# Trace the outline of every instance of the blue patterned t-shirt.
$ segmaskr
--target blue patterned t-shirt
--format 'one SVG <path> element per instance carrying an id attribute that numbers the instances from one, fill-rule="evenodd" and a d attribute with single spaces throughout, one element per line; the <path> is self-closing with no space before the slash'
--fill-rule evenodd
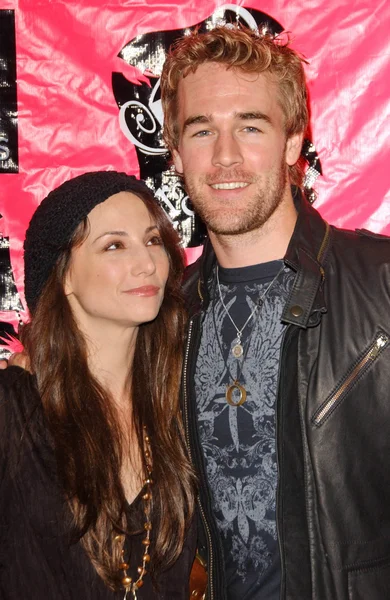
<path id="1" fill-rule="evenodd" d="M 215 275 L 211 284 L 212 299 L 203 320 L 201 343 L 196 366 L 195 385 L 197 401 L 197 416 L 208 481 L 212 494 L 215 515 L 223 546 L 228 600 L 278 600 L 280 591 L 280 565 L 276 526 L 276 497 L 277 475 L 276 448 L 276 399 L 281 345 L 285 326 L 281 322 L 281 317 L 295 274 L 286 267 L 280 272 L 282 261 L 273 261 L 268 263 L 243 268 L 227 269 L 219 268 L 220 291 L 225 305 L 237 327 L 241 328 L 275 275 L 279 275 L 243 331 L 242 337 L 243 355 L 237 359 L 232 352 L 237 333 L 221 301 Z M 232 406 L 227 402 L 226 389 L 236 379 L 246 389 L 246 401 L 239 406 Z M 240 399 L 239 390 L 235 389 L 232 398 L 235 403 Z"/>

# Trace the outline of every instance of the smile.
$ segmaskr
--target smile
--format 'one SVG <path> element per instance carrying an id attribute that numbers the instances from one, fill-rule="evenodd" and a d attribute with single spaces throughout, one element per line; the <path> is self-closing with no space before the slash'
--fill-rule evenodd
<path id="1" fill-rule="evenodd" d="M 124 293 L 131 295 L 147 297 L 154 296 L 158 294 L 160 289 L 159 287 L 150 285 L 146 285 L 148 286 L 144 286 L 137 288 L 135 288 L 130 290 L 126 290 Z"/>
<path id="2" fill-rule="evenodd" d="M 213 189 L 222 190 L 228 190 L 242 188 L 248 187 L 249 183 L 243 182 L 227 182 L 223 183 L 219 183 L 210 185 Z"/>

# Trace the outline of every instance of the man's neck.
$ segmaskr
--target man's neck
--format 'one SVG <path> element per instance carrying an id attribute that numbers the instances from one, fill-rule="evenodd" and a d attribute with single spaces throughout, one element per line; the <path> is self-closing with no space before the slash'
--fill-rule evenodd
<path id="1" fill-rule="evenodd" d="M 283 258 L 286 254 L 287 248 L 294 230 L 297 214 L 293 201 L 280 205 L 276 211 L 262 227 L 246 233 L 237 235 L 219 235 L 209 231 L 209 236 L 220 265 L 226 268 L 238 268 L 267 262 Z"/>

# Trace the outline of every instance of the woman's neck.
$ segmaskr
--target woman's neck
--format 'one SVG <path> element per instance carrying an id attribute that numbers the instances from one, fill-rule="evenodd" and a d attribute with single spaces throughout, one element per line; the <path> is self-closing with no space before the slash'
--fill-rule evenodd
<path id="1" fill-rule="evenodd" d="M 106 392 L 111 396 L 117 413 L 118 423 L 122 432 L 123 450 L 122 462 L 120 475 L 125 496 L 130 505 L 143 487 L 143 471 L 141 451 L 134 428 L 132 410 L 130 374 L 134 356 L 134 352 L 138 329 L 136 328 L 122 335 L 107 332 L 103 335 L 95 336 L 92 340 L 90 335 L 87 340 L 89 367 L 93 375 Z"/>
<path id="2" fill-rule="evenodd" d="M 125 403 L 128 407 L 129 397 L 129 376 L 133 362 L 135 345 L 138 332 L 138 328 L 127 329 L 123 330 L 109 330 L 104 331 L 103 328 L 96 334 L 86 336 L 88 356 L 88 365 L 93 375 L 103 388 L 111 395 L 115 402 L 120 407 Z"/>

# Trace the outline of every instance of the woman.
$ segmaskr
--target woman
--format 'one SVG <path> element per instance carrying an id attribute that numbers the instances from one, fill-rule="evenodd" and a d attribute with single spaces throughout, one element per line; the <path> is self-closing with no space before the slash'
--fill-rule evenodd
<path id="1" fill-rule="evenodd" d="M 25 240 L 25 294 L 32 321 L 23 328 L 22 339 L 31 361 L 31 374 L 15 366 L 0 373 L 0 598 L 107 600 L 117 598 L 187 600 L 189 574 L 194 554 L 195 534 L 192 522 L 194 503 L 194 477 L 183 447 L 183 433 L 178 413 L 178 395 L 184 315 L 180 291 L 183 263 L 176 233 L 146 187 L 131 176 L 115 172 L 95 172 L 82 175 L 62 184 L 45 198 L 32 217 Z"/>

